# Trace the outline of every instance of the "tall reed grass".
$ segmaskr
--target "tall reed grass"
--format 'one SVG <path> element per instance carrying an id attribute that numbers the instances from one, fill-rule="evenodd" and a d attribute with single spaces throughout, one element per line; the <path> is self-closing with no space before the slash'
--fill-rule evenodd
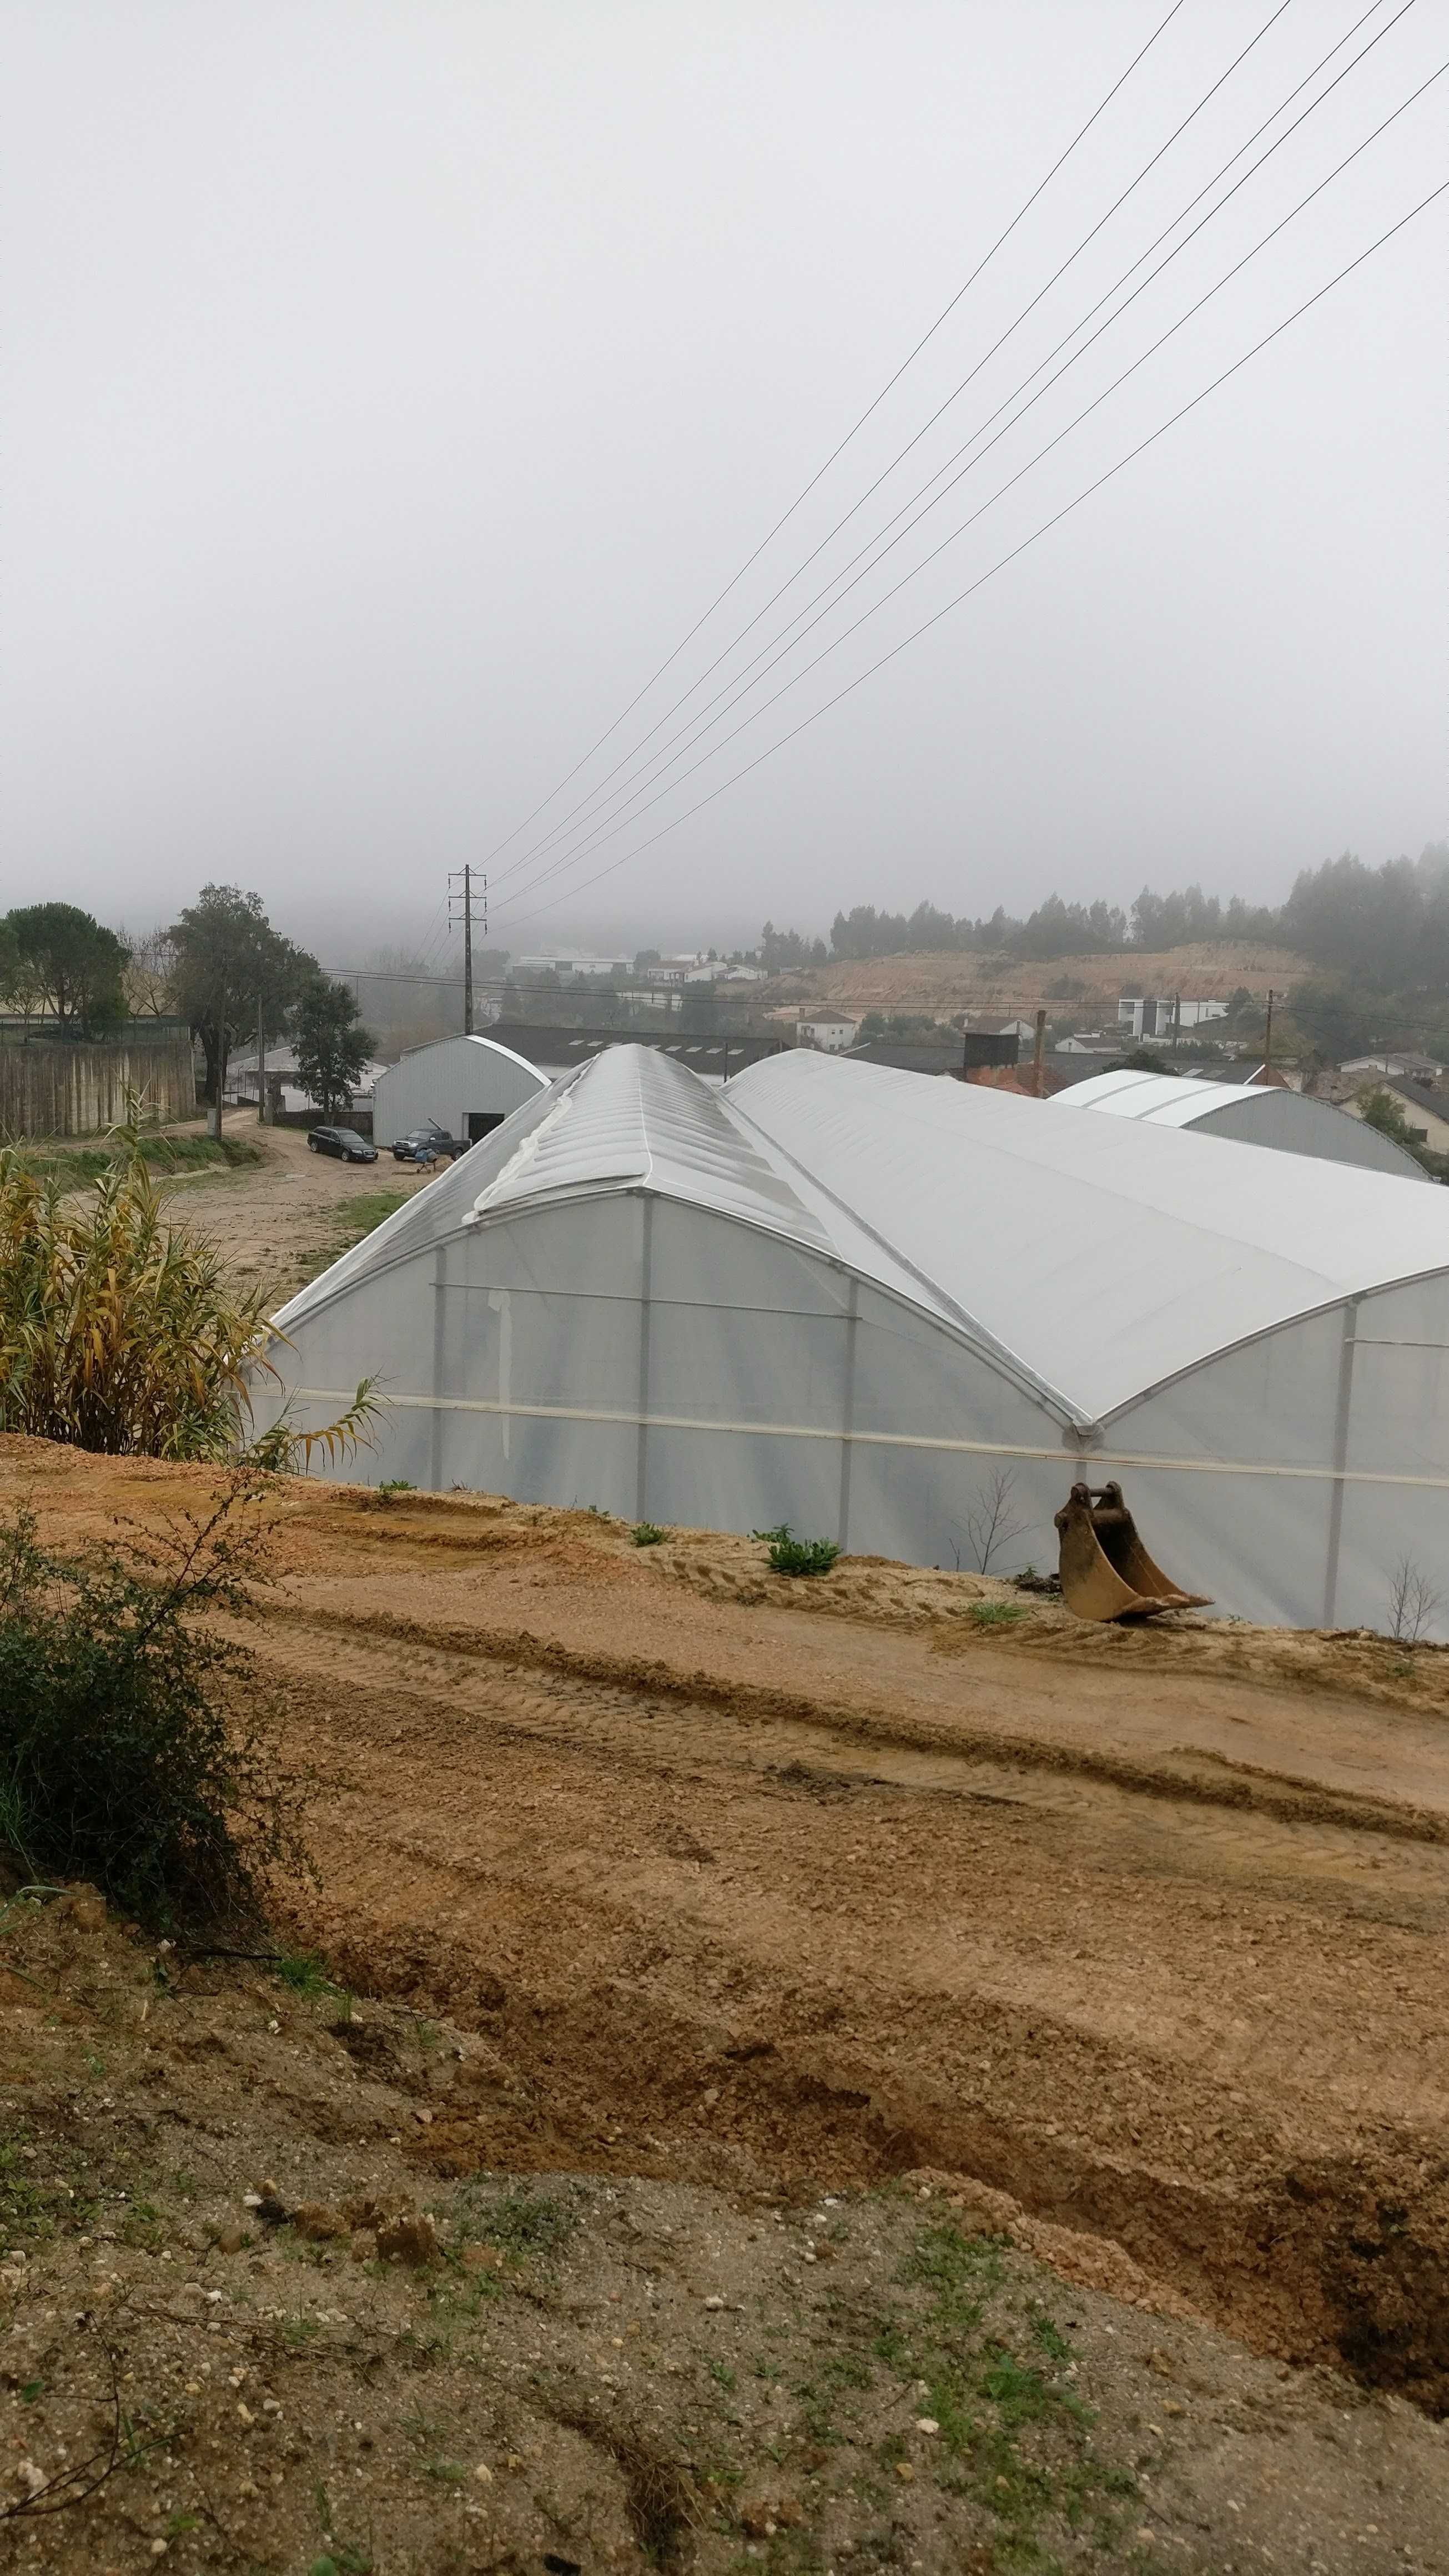
<path id="1" fill-rule="evenodd" d="M 234 1287 L 214 1248 L 166 1222 L 166 1197 L 147 1161 L 139 1117 L 115 1133 L 116 1156 L 85 1199 L 67 1192 L 57 1172 L 36 1171 L 17 1148 L 0 1149 L 0 1431 L 24 1433 L 102 1453 L 219 1462 L 234 1459 L 247 1448 L 250 1373 L 267 1368 L 263 1291 Z M 319 1432 L 297 1433 L 284 1420 L 255 1445 L 254 1463 L 277 1469 L 307 1463 L 318 1446 L 334 1457 L 363 1437 L 376 1401 L 365 1383 L 343 1421 Z"/>

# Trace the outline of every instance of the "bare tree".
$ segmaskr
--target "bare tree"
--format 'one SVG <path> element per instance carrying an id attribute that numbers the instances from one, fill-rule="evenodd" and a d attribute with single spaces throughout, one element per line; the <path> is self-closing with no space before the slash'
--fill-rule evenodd
<path id="1" fill-rule="evenodd" d="M 1416 1646 L 1431 1625 L 1440 1607 L 1440 1594 L 1430 1583 L 1416 1561 L 1406 1555 L 1396 1565 L 1389 1596 L 1389 1633 L 1396 1642 L 1408 1647 Z"/>
<path id="2" fill-rule="evenodd" d="M 129 953 L 123 979 L 129 1009 L 133 1018 L 164 1017 L 172 1013 L 171 980 L 174 961 L 170 932 L 160 925 L 136 938 L 121 931 Z"/>
<path id="3" fill-rule="evenodd" d="M 992 1558 L 1034 1525 L 1016 1516 L 1013 1506 L 1016 1483 L 1016 1471 L 1008 1466 L 996 1468 L 979 1486 L 975 1502 L 966 1511 L 964 1529 L 967 1553 L 976 1570 L 984 1575 L 990 1571 Z"/>

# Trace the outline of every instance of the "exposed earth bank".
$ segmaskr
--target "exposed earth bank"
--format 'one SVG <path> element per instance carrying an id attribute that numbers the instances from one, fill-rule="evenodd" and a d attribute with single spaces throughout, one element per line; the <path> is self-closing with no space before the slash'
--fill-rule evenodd
<path id="1" fill-rule="evenodd" d="M 1148 2351 L 1246 2351 L 1242 2372 L 1332 2371 L 1282 2384 L 1300 2390 L 1390 2391 L 1414 2402 L 1425 2448 L 1398 2496 L 1439 2497 L 1449 2390 L 1449 1993 L 1449 1654 L 1195 1622 L 1143 1637 L 1074 1628 L 1058 1607 L 985 1580 L 854 1560 L 808 1586 L 769 1576 L 750 1542 L 688 1533 L 640 1550 L 622 1524 L 465 1496 L 380 1498 L 363 1488 L 275 1483 L 277 1578 L 250 1633 L 297 1759 L 315 1768 L 319 1889 L 282 1891 L 295 1934 L 358 1990 L 448 2018 L 487 2080 L 441 2058 L 408 2160 L 441 2193 L 498 2173 L 591 2176 L 590 2191 L 702 2194 L 720 2212 L 833 2196 L 853 2210 L 908 2175 L 1088 2296 L 1121 2303 Z M 1143 2514 L 1111 2543 L 1177 2566 L 1439 2566 L 1425 2533 L 1340 2495 L 1328 2520 L 1282 2447 L 1298 2539 L 1232 2486 L 1210 2527 Z M 46 1538 L 72 1540 L 196 1506 L 211 1486 L 197 1471 L 98 1460 L 13 1440 L 0 1445 L 0 1497 L 33 1500 Z M 950 2542 L 913 2532 L 901 2563 L 1041 2566 L 963 2505 Z"/>

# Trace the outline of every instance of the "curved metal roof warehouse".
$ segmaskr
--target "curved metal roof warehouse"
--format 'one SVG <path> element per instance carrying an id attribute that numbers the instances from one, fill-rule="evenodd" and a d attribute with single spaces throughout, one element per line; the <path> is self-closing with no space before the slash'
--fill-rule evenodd
<path id="1" fill-rule="evenodd" d="M 565 1504 L 590 1502 L 635 1520 L 746 1529 L 787 1520 L 802 1534 L 920 1562 L 970 1565 L 970 1524 L 1001 1477 L 1019 1534 L 990 1570 L 1052 1560 L 1052 1516 L 1076 1474 L 1123 1479 L 1153 1551 L 1179 1581 L 1243 1617 L 1383 1625 L 1396 1566 L 1406 1557 L 1430 1571 L 1449 1540 L 1449 1198 L 1394 1177 L 1126 1119 L 1066 1119 L 1014 1095 L 791 1051 L 754 1065 L 718 1092 L 652 1051 L 618 1046 L 539 1095 L 281 1310 L 280 1387 L 257 1389 L 259 1421 L 289 1400 L 299 1423 L 330 1420 L 368 1373 L 389 1401 L 365 1472 Z"/>
<path id="2" fill-rule="evenodd" d="M 1054 1107 L 1090 1108 L 1106 1114 L 1254 1143 L 1266 1147 L 1379 1170 L 1424 1183 L 1431 1177 L 1404 1147 L 1362 1120 L 1329 1103 L 1276 1085 L 1236 1084 L 1121 1067 L 1073 1085 L 1053 1097 Z"/>

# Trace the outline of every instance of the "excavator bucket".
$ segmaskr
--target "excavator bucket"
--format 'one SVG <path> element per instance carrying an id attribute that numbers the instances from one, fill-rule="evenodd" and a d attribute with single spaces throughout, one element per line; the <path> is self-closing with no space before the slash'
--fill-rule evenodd
<path id="1" fill-rule="evenodd" d="M 1141 1541 L 1119 1485 L 1111 1481 L 1099 1490 L 1082 1483 L 1073 1484 L 1067 1504 L 1054 1517 L 1060 1540 L 1059 1574 L 1063 1598 L 1074 1614 L 1083 1619 L 1106 1621 L 1148 1617 L 1166 1610 L 1205 1606 L 1209 1597 L 1182 1593 L 1152 1560 Z"/>

